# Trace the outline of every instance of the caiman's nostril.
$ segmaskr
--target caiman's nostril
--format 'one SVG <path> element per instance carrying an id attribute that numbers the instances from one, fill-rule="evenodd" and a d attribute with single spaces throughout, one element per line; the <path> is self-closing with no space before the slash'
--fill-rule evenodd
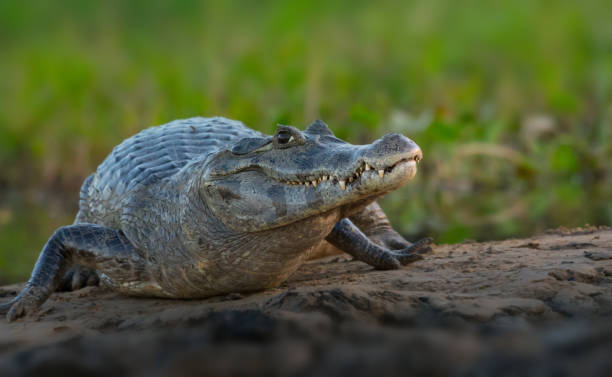
<path id="1" fill-rule="evenodd" d="M 418 162 L 422 160 L 423 156 L 420 147 L 412 140 L 400 134 L 387 134 L 367 148 L 368 150 L 364 156 L 371 165 L 379 167 L 384 166 L 391 166 L 401 160 L 408 161 L 408 160 Z"/>
<path id="2" fill-rule="evenodd" d="M 423 155 L 421 149 L 417 147 L 417 149 L 413 154 L 413 158 L 417 163 L 421 161 L 423 159 Z"/>

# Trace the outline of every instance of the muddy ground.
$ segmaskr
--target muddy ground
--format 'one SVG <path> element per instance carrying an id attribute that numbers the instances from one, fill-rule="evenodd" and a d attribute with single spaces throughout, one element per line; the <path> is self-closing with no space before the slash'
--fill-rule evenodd
<path id="1" fill-rule="evenodd" d="M 0 320 L 0 376 L 115 376 L 286 375 L 385 376 L 424 375 L 487 376 L 520 375 L 543 376 L 609 376 L 612 370 L 612 228 L 591 227 L 576 229 L 558 229 L 533 238 L 481 243 L 472 242 L 436 246 L 428 258 L 396 271 L 375 271 L 369 266 L 340 255 L 307 263 L 281 288 L 248 295 L 237 294 L 192 301 L 128 298 L 99 287 L 53 295 L 38 315 L 10 323 Z M 19 285 L 0 287 L 0 300 L 7 300 L 19 290 Z"/>

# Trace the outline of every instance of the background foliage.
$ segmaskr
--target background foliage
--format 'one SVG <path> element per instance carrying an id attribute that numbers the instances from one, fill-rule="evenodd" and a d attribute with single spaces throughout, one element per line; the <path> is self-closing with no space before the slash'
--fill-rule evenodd
<path id="1" fill-rule="evenodd" d="M 402 132 L 420 144 L 426 156 L 415 182 L 382 201 L 395 226 L 409 239 L 429 233 L 440 242 L 456 242 L 467 238 L 488 239 L 531 234 L 549 227 L 612 223 L 612 12 L 608 0 L 568 1 L 519 0 L 503 2 L 435 0 L 401 1 L 280 1 L 276 2 L 128 1 L 4 1 L 0 5 L 0 282 L 26 278 L 42 245 L 56 227 L 73 222 L 79 185 L 118 142 L 146 127 L 196 115 L 221 115 L 241 120 L 252 127 L 270 133 L 278 122 L 303 127 L 316 118 L 323 118 L 339 136 L 354 143 L 366 143 L 388 132 Z"/>

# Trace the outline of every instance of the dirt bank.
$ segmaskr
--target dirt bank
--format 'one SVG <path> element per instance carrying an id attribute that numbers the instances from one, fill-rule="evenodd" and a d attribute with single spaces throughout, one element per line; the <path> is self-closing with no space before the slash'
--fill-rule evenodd
<path id="1" fill-rule="evenodd" d="M 11 323 L 0 321 L 0 376 L 52 375 L 135 376 L 200 375 L 204 372 L 221 375 L 322 375 L 397 375 L 416 374 L 475 376 L 530 371 L 538 375 L 609 375 L 612 362 L 612 228 L 559 229 L 534 238 L 482 243 L 469 242 L 453 245 L 438 245 L 427 259 L 397 271 L 380 271 L 344 257 L 333 257 L 307 263 L 281 288 L 249 295 L 234 294 L 205 300 L 186 301 L 128 298 L 101 288 L 88 288 L 78 292 L 53 294 L 39 315 Z M 19 285 L 0 287 L 0 299 L 6 300 L 18 291 Z"/>

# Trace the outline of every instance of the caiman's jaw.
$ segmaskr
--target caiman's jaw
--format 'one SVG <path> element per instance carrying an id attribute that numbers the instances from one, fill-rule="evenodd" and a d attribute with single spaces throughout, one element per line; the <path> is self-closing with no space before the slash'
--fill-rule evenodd
<path id="1" fill-rule="evenodd" d="M 362 161 L 356 168 L 346 174 L 336 174 L 332 173 L 326 174 L 313 174 L 304 178 L 299 177 L 282 179 L 275 178 L 271 178 L 288 185 L 312 187 L 314 189 L 323 184 L 325 186 L 318 189 L 325 189 L 337 185 L 342 191 L 351 190 L 360 185 L 366 185 L 374 183 L 380 183 L 387 175 L 387 180 L 394 180 L 398 174 L 408 179 L 413 178 L 416 173 L 416 165 L 422 158 L 422 153 L 418 149 L 414 155 L 400 160 L 399 161 L 389 165 L 378 163 Z"/>
<path id="2" fill-rule="evenodd" d="M 316 122 L 303 133 L 291 127 L 279 127 L 279 131 L 288 131 L 287 135 L 281 137 L 278 130 L 273 138 L 241 140 L 232 151 L 221 152 L 212 158 L 203 176 L 203 198 L 221 221 L 234 230 L 251 232 L 277 228 L 315 216 L 328 215 L 332 210 L 340 218 L 374 200 L 378 197 L 401 186 L 415 176 L 418 162 L 422 159 L 422 152 L 415 143 L 401 135 L 390 134 L 369 145 L 352 145 L 335 138 L 324 124 Z M 287 142 L 279 143 L 279 139 Z"/>

